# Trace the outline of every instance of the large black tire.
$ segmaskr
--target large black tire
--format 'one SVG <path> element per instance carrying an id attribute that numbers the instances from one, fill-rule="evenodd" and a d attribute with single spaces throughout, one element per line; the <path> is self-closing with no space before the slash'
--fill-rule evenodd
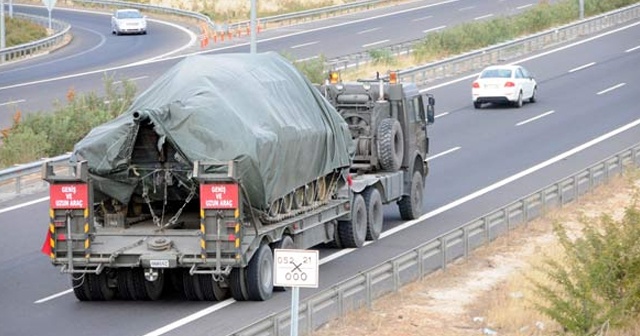
<path id="1" fill-rule="evenodd" d="M 148 281 L 145 279 L 143 279 L 146 293 L 146 297 L 145 300 L 149 300 L 153 301 L 158 300 L 162 297 L 165 285 L 165 273 L 161 270 L 159 270 L 158 278 L 154 281 Z"/>
<path id="2" fill-rule="evenodd" d="M 514 106 L 517 108 L 521 108 L 523 106 L 523 102 L 522 91 L 520 91 L 517 99 L 514 103 Z"/>
<path id="3" fill-rule="evenodd" d="M 404 155 L 404 141 L 402 128 L 398 120 L 390 118 L 382 120 L 378 127 L 377 139 L 378 137 L 377 145 L 378 157 L 380 164 L 382 170 L 389 171 L 396 171 L 400 169 Z"/>
<path id="4" fill-rule="evenodd" d="M 530 104 L 531 103 L 535 103 L 537 98 L 536 96 L 537 94 L 537 87 L 534 87 L 534 89 L 532 95 L 529 99 Z"/>
<path id="5" fill-rule="evenodd" d="M 419 171 L 415 171 L 413 175 L 412 180 L 410 191 L 410 195 L 404 196 L 398 201 L 399 210 L 402 220 L 410 220 L 418 218 L 422 215 L 423 204 L 423 179 L 422 175 Z"/>
<path id="6" fill-rule="evenodd" d="M 118 292 L 121 298 L 127 300 L 149 300 L 145 284 L 144 274 L 142 268 L 122 268 L 118 270 L 117 280 L 118 286 Z"/>
<path id="7" fill-rule="evenodd" d="M 346 248 L 354 248 L 363 246 L 366 238 L 367 228 L 367 211 L 364 199 L 361 194 L 355 194 L 351 206 L 351 221 L 339 221 L 338 226 L 339 242 L 339 246 Z"/>
<path id="8" fill-rule="evenodd" d="M 184 269 L 182 277 L 183 281 L 183 285 L 184 295 L 187 300 L 196 301 L 205 301 L 205 296 L 201 287 L 201 282 L 200 284 L 199 278 L 197 274 L 191 275 L 188 269 Z"/>
<path id="9" fill-rule="evenodd" d="M 383 223 L 383 208 L 382 199 L 380 193 L 377 188 L 373 187 L 369 187 L 364 191 L 363 195 L 367 211 L 367 227 L 366 240 L 374 241 L 378 239 L 382 231 Z"/>
<path id="10" fill-rule="evenodd" d="M 225 288 L 221 287 L 219 283 L 215 281 L 212 275 L 204 274 L 193 275 L 198 279 L 201 291 L 203 295 L 204 300 L 209 301 L 223 301 L 230 296 L 229 288 Z"/>
<path id="11" fill-rule="evenodd" d="M 112 299 L 115 295 L 116 291 L 108 286 L 108 276 L 107 271 L 103 271 L 99 275 L 86 273 L 82 275 L 72 274 L 71 277 L 73 289 L 74 293 L 78 300 L 83 301 L 107 301 Z"/>
<path id="12" fill-rule="evenodd" d="M 247 301 L 249 298 L 247 289 L 246 272 L 246 268 L 233 268 L 229 276 L 229 284 L 232 297 L 237 301 Z"/>
<path id="13" fill-rule="evenodd" d="M 273 248 L 276 249 L 295 249 L 294 242 L 292 238 L 292 237 L 288 235 L 284 235 L 281 240 L 275 243 L 273 243 Z M 286 287 L 276 286 L 275 285 L 273 291 L 279 292 L 286 291 Z"/>
<path id="14" fill-rule="evenodd" d="M 265 301 L 272 297 L 273 291 L 273 255 L 271 250 L 267 244 L 263 244 L 251 259 L 247 267 L 247 289 L 248 299 L 252 301 Z"/>

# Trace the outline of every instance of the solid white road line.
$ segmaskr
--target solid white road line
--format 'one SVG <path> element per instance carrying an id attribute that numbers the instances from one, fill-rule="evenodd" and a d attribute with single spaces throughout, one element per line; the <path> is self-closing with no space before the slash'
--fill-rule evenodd
<path id="1" fill-rule="evenodd" d="M 0 214 L 3 213 L 22 208 L 28 206 L 38 203 L 46 201 L 50 200 L 49 199 L 49 197 L 45 197 L 24 203 L 22 203 L 17 205 L 2 209 L 0 209 Z"/>
<path id="2" fill-rule="evenodd" d="M 474 20 L 480 20 L 491 17 L 495 14 L 488 14 L 486 15 L 474 18 Z"/>
<path id="3" fill-rule="evenodd" d="M 0 106 L 11 105 L 20 103 L 25 102 L 27 101 L 24 99 L 18 99 L 20 100 L 9 101 L 4 103 L 0 103 Z"/>
<path id="4" fill-rule="evenodd" d="M 38 300 L 33 303 L 38 304 L 46 302 L 52 300 L 56 298 L 73 292 L 73 289 L 70 289 L 63 291 L 53 295 Z"/>
<path id="5" fill-rule="evenodd" d="M 551 110 L 535 117 L 525 120 L 516 124 L 516 126 L 520 126 L 528 123 L 533 121 L 544 117 L 551 114 L 555 113 L 555 111 L 553 110 Z"/>
<path id="6" fill-rule="evenodd" d="M 376 28 L 374 28 L 361 31 L 357 33 L 358 35 L 363 34 L 364 34 L 376 31 L 382 28 L 378 27 Z"/>
<path id="7" fill-rule="evenodd" d="M 384 43 L 389 42 L 388 38 L 387 40 L 383 40 L 367 44 L 361 46 L 362 48 L 366 48 L 372 46 Z"/>
<path id="8" fill-rule="evenodd" d="M 467 7 L 463 7 L 457 10 L 461 11 L 464 11 L 469 10 L 475 8 L 475 6 L 469 6 Z"/>
<path id="9" fill-rule="evenodd" d="M 427 158 L 425 161 L 430 161 L 436 158 L 449 154 L 458 150 L 462 148 L 458 146 L 459 147 L 455 147 L 440 153 Z"/>
<path id="10" fill-rule="evenodd" d="M 630 52 L 640 49 L 640 46 L 637 46 L 626 50 L 625 52 L 629 53 Z"/>
<path id="11" fill-rule="evenodd" d="M 319 41 L 314 41 L 312 42 L 305 43 L 303 44 L 295 45 L 290 47 L 291 49 L 295 49 L 304 47 L 312 45 L 319 43 Z"/>
<path id="12" fill-rule="evenodd" d="M 516 7 L 519 11 L 520 10 L 533 6 L 533 4 L 526 4 L 528 5 L 524 5 Z"/>
<path id="13" fill-rule="evenodd" d="M 443 117 L 449 114 L 449 112 L 444 112 L 442 113 L 441 113 L 437 115 L 434 116 L 434 118 L 437 118 L 435 119 L 442 117 Z"/>
<path id="14" fill-rule="evenodd" d="M 592 66 L 596 64 L 596 62 L 590 62 L 592 63 L 585 64 L 581 66 L 574 68 L 568 71 L 570 73 L 585 69 Z"/>
<path id="15" fill-rule="evenodd" d="M 601 91 L 597 93 L 597 95 L 601 95 L 617 89 L 626 85 L 626 83 L 620 83 L 618 84 Z"/>
<path id="16" fill-rule="evenodd" d="M 236 302 L 234 299 L 228 299 L 226 300 L 215 304 L 209 307 L 199 311 L 172 323 L 164 326 L 144 335 L 145 336 L 159 336 L 178 328 L 182 326 L 214 312 L 232 304 Z"/>
<path id="17" fill-rule="evenodd" d="M 423 30 L 423 33 L 427 33 L 438 30 L 445 28 L 446 28 L 446 25 L 443 25 L 438 27 L 427 29 L 428 30 Z"/>

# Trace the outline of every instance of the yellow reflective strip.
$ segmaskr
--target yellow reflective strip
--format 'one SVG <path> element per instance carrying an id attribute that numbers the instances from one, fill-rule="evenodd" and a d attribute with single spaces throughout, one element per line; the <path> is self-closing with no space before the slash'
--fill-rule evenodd
<path id="1" fill-rule="evenodd" d="M 201 239 L 201 244 L 200 244 L 202 249 L 205 249 L 205 240 L 203 239 Z"/>
<path id="2" fill-rule="evenodd" d="M 205 213 L 204 209 L 201 208 L 200 213 L 201 218 L 205 218 Z"/>
<path id="3" fill-rule="evenodd" d="M 88 249 L 90 245 L 90 241 L 89 239 L 85 239 L 85 245 L 84 243 L 85 249 Z"/>
<path id="4" fill-rule="evenodd" d="M 205 254 L 201 254 L 201 258 L 204 259 L 206 259 L 206 255 Z"/>
<path id="5" fill-rule="evenodd" d="M 49 215 L 52 220 L 53 220 L 53 219 L 55 215 L 54 210 L 52 209 L 49 210 Z"/>
<path id="6" fill-rule="evenodd" d="M 236 219 L 237 218 L 239 217 L 239 209 L 236 209 L 234 214 Z"/>
<path id="7" fill-rule="evenodd" d="M 84 213 L 84 217 L 87 218 L 89 217 L 89 209 L 87 208 L 85 208 Z"/>
<path id="8" fill-rule="evenodd" d="M 55 240 L 52 238 L 51 237 L 49 242 L 50 246 L 52 249 L 55 248 Z"/>
<path id="9" fill-rule="evenodd" d="M 205 226 L 206 225 L 202 224 L 200 226 L 200 232 L 201 230 L 204 234 L 205 232 Z"/>
<path id="10" fill-rule="evenodd" d="M 87 223 L 85 223 L 84 228 L 84 232 L 85 234 L 89 232 L 89 224 Z"/>
<path id="11" fill-rule="evenodd" d="M 88 252 L 86 255 L 85 253 L 85 258 L 88 259 L 90 258 L 90 254 Z"/>
<path id="12" fill-rule="evenodd" d="M 237 238 L 235 240 L 235 247 L 238 248 L 240 247 L 240 240 L 241 239 Z"/>
<path id="13" fill-rule="evenodd" d="M 240 229 L 240 224 L 238 223 L 236 223 L 235 228 L 235 232 L 236 234 L 239 233 Z"/>
<path id="14" fill-rule="evenodd" d="M 53 259 L 55 258 L 55 256 L 53 252 L 51 253 L 50 254 L 50 258 Z"/>
<path id="15" fill-rule="evenodd" d="M 55 232 L 55 226 L 52 224 L 50 224 L 49 229 L 52 234 Z"/>

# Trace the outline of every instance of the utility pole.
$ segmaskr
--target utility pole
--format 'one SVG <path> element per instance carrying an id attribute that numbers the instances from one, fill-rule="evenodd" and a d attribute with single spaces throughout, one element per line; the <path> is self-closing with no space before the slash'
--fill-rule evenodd
<path id="1" fill-rule="evenodd" d="M 5 0 L 0 0 L 0 49 L 4 49 L 6 48 L 5 39 L 6 33 L 5 22 L 4 1 Z M 0 62 L 5 60 L 4 59 L 4 55 L 0 58 Z"/>
<path id="2" fill-rule="evenodd" d="M 256 15 L 257 7 L 257 3 L 256 5 L 257 0 L 250 0 L 251 2 L 250 17 L 250 53 L 255 55 L 256 51 L 256 36 L 257 32 L 256 25 L 256 21 L 257 13 Z"/>

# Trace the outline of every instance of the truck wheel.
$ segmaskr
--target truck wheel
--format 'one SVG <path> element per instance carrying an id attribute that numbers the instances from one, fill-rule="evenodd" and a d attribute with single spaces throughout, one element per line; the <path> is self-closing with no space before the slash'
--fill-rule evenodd
<path id="1" fill-rule="evenodd" d="M 359 193 L 353 196 L 353 202 L 351 205 L 351 221 L 339 221 L 338 226 L 339 241 L 341 247 L 350 248 L 360 247 L 363 246 L 366 236 L 367 230 L 367 211 L 364 199 Z"/>
<path id="2" fill-rule="evenodd" d="M 294 246 L 294 242 L 291 236 L 288 235 L 284 235 L 281 240 L 273 244 L 273 248 L 276 249 L 292 249 L 296 246 Z M 277 292 L 281 292 L 286 291 L 286 287 L 274 286 L 273 290 Z"/>
<path id="3" fill-rule="evenodd" d="M 161 274 L 155 282 L 148 282 L 144 277 L 144 271 L 140 268 L 130 268 L 128 269 L 119 269 L 117 277 L 118 287 L 118 292 L 121 298 L 127 300 L 156 300 L 161 297 L 164 286 L 164 278 Z"/>
<path id="4" fill-rule="evenodd" d="M 273 293 L 273 255 L 271 250 L 267 244 L 263 244 L 252 258 L 247 267 L 247 292 L 249 300 L 254 301 L 264 301 L 270 299 Z"/>
<path id="5" fill-rule="evenodd" d="M 187 300 L 194 301 L 204 301 L 205 297 L 202 290 L 198 275 L 197 274 L 191 275 L 188 269 L 184 269 L 182 277 L 183 281 L 183 285 L 184 295 Z"/>
<path id="6" fill-rule="evenodd" d="M 229 276 L 229 282 L 231 294 L 233 298 L 237 301 L 246 301 L 249 299 L 247 291 L 246 272 L 246 268 L 233 268 Z"/>
<path id="7" fill-rule="evenodd" d="M 418 218 L 422 215 L 423 201 L 423 180 L 422 175 L 419 171 L 415 171 L 413 175 L 412 180 L 409 196 L 404 196 L 400 199 L 398 203 L 400 215 L 403 220 L 410 220 Z"/>
<path id="8" fill-rule="evenodd" d="M 383 225 L 383 206 L 381 197 L 380 193 L 377 188 L 373 187 L 369 187 L 364 191 L 363 195 L 366 206 L 367 212 L 367 227 L 366 240 L 370 240 L 374 241 L 378 239 L 381 233 Z"/>
<path id="9" fill-rule="evenodd" d="M 382 170 L 391 171 L 397 171 L 401 166 L 403 160 L 404 150 L 404 141 L 402 128 L 398 120 L 390 118 L 382 120 L 378 127 L 378 131 L 377 135 L 378 139 L 377 143 L 377 147 L 380 165 Z"/>
<path id="10" fill-rule="evenodd" d="M 205 301 L 223 301 L 229 297 L 229 289 L 221 287 L 219 283 L 215 281 L 212 275 L 204 274 L 198 274 L 193 276 L 198 279 L 203 296 Z"/>
<path id="11" fill-rule="evenodd" d="M 108 286 L 108 275 L 106 270 L 97 275 L 86 273 L 82 275 L 71 275 L 72 282 L 74 293 L 79 301 L 107 301 L 113 299 L 116 291 Z"/>

